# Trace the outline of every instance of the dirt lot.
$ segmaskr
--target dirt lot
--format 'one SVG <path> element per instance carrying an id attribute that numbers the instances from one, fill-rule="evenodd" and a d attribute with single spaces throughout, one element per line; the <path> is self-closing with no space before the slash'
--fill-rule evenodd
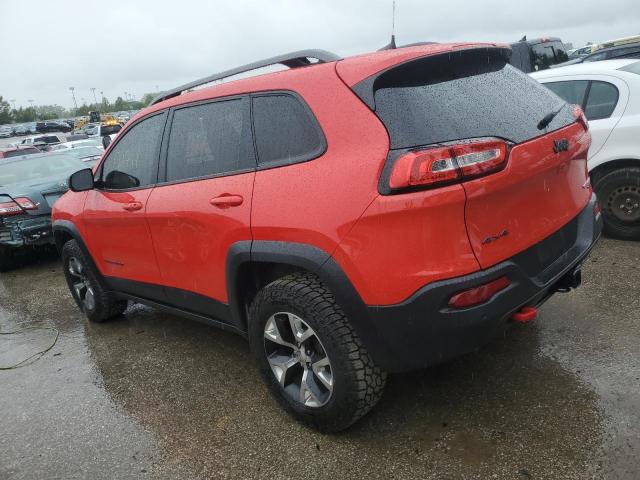
<path id="1" fill-rule="evenodd" d="M 432 479 L 465 478 L 534 479 L 640 478 L 640 244 L 603 239 L 584 267 L 584 286 L 576 292 L 556 296 L 543 307 L 540 317 L 532 324 L 515 327 L 480 352 L 430 370 L 391 376 L 385 396 L 374 412 L 343 435 L 320 435 L 295 423 L 275 405 L 258 379 L 244 340 L 231 334 L 139 306 L 130 306 L 124 318 L 103 325 L 87 324 L 68 294 L 56 256 L 35 257 L 16 271 L 0 275 L 0 330 L 7 331 L 19 326 L 54 326 L 61 332 L 57 345 L 39 360 L 23 368 L 0 372 L 0 479 L 254 478 L 409 478 Z M 26 357 L 52 340 L 52 330 L 31 330 L 19 335 L 0 336 L 0 364 L 6 365 Z"/>

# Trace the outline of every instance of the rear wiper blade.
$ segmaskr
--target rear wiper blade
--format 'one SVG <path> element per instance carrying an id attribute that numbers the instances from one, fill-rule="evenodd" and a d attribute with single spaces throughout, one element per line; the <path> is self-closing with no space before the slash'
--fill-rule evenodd
<path id="1" fill-rule="evenodd" d="M 542 130 L 546 128 L 557 115 L 566 105 L 567 104 L 563 104 L 556 110 L 549 113 L 543 117 L 537 125 L 538 130 Z"/>

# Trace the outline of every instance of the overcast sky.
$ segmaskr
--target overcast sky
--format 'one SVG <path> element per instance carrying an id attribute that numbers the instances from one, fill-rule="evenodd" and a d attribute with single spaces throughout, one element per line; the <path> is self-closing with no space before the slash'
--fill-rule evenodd
<path id="1" fill-rule="evenodd" d="M 16 99 L 16 106 L 28 106 L 28 98 L 36 104 L 58 104 L 68 107 L 73 106 L 69 86 L 75 86 L 78 103 L 94 101 L 90 87 L 95 87 L 99 101 L 101 91 L 112 101 L 128 92 L 139 98 L 146 92 L 171 88 L 187 81 L 258 59 L 304 48 L 323 48 L 343 56 L 374 50 L 388 43 L 391 29 L 391 0 L 274 0 L 268 1 L 126 0 L 0 0 L 0 94 L 6 99 Z M 396 36 L 399 44 L 420 41 L 516 41 L 525 34 L 530 38 L 538 36 L 558 36 L 576 46 L 640 33 L 640 7 L 637 0 L 587 0 L 489 1 L 453 0 L 440 1 L 396 0 Z"/>

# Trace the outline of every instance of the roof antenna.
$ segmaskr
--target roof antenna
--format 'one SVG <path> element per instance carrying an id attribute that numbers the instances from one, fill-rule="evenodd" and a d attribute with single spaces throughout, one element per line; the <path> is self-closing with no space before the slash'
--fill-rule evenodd
<path id="1" fill-rule="evenodd" d="M 395 0 L 393 0 L 392 5 L 392 24 L 391 39 L 390 43 L 379 49 L 379 51 L 394 49 L 396 49 L 395 34 L 395 7 L 396 3 Z"/>

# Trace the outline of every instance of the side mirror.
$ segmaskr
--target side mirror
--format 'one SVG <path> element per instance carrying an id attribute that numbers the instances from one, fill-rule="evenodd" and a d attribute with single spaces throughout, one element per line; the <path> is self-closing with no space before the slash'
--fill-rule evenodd
<path id="1" fill-rule="evenodd" d="M 106 135 L 102 137 L 102 143 L 105 151 L 111 142 L 111 137 L 108 135 Z"/>
<path id="2" fill-rule="evenodd" d="M 94 188 L 94 175 L 92 169 L 88 168 L 76 172 L 70 176 L 68 183 L 70 190 L 74 192 L 79 192 L 91 190 Z"/>

